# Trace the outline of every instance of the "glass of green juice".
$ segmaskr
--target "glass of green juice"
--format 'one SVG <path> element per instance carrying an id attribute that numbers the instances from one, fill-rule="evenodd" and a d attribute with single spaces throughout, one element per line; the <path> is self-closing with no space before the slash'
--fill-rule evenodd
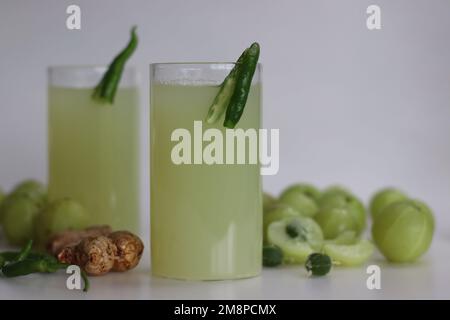
<path id="1" fill-rule="evenodd" d="M 157 63 L 150 66 L 151 90 L 150 135 L 151 163 L 150 168 L 151 184 L 151 255 L 152 273 L 157 276 L 189 280 L 220 280 L 252 277 L 260 274 L 262 261 L 262 202 L 260 168 L 259 163 L 253 164 L 175 164 L 171 155 L 175 143 L 171 138 L 173 131 L 177 129 L 186 129 L 195 140 L 194 121 L 201 121 L 203 131 L 213 127 L 224 134 L 223 117 L 213 124 L 208 124 L 204 120 L 222 82 L 233 67 L 235 63 Z M 257 66 L 244 112 L 236 128 L 259 130 L 261 123 L 261 65 Z M 194 159 L 195 149 L 207 146 L 206 142 L 196 143 L 192 141 L 191 154 Z"/>
<path id="2" fill-rule="evenodd" d="M 107 66 L 58 66 L 48 68 L 48 152 L 49 196 L 50 200 L 68 197 L 72 198 L 85 206 L 91 217 L 91 225 L 104 224 L 110 225 L 114 230 L 118 229 L 139 232 L 139 185 L 138 178 L 139 138 L 138 134 L 139 120 L 138 76 L 134 68 L 125 68 L 113 104 L 103 104 L 92 99 L 93 90 L 107 70 Z"/>

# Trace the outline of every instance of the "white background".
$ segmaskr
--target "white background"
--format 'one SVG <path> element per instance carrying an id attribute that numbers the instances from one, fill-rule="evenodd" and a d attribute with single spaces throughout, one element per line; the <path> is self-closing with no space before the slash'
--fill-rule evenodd
<path id="1" fill-rule="evenodd" d="M 350 0 L 268 1 L 209 0 L 173 1 L 122 1 L 44 0 L 40 1 L 0 0 L 0 185 L 7 189 L 22 179 L 32 177 L 45 181 L 47 173 L 46 128 L 46 66 L 62 64 L 106 64 L 127 42 L 131 25 L 137 24 L 140 44 L 130 63 L 138 67 L 142 75 L 142 117 L 141 125 L 143 226 L 147 231 L 149 218 L 148 189 L 148 114 L 148 64 L 152 62 L 187 61 L 233 61 L 247 45 L 256 40 L 262 45 L 261 61 L 264 65 L 264 127 L 280 128 L 281 148 L 279 174 L 264 179 L 265 189 L 277 194 L 287 184 L 298 181 L 310 181 L 321 187 L 335 183 L 347 185 L 365 200 L 378 188 L 388 185 L 398 186 L 413 196 L 424 199 L 435 211 L 439 233 L 445 237 L 449 236 L 450 196 L 450 46 L 448 41 L 450 28 L 450 1 L 381 1 Z M 80 4 L 82 12 L 82 30 L 70 31 L 65 28 L 66 7 L 71 4 Z M 366 7 L 374 3 L 380 5 L 382 12 L 382 30 L 369 32 L 366 27 Z"/>
<path id="2" fill-rule="evenodd" d="M 0 0 L 0 185 L 8 189 L 21 179 L 33 177 L 45 181 L 47 175 L 46 66 L 63 64 L 106 64 L 127 42 L 131 25 L 137 24 L 140 44 L 130 63 L 138 67 L 142 75 L 141 145 L 142 155 L 142 215 L 144 231 L 148 231 L 149 221 L 148 188 L 149 184 L 148 155 L 149 110 L 148 101 L 148 64 L 152 62 L 187 61 L 233 61 L 253 40 L 262 44 L 261 60 L 264 65 L 264 127 L 280 129 L 281 149 L 279 175 L 264 178 L 265 189 L 277 193 L 288 184 L 297 181 L 310 181 L 321 187 L 335 183 L 347 185 L 366 201 L 377 188 L 389 185 L 397 186 L 429 203 L 437 218 L 438 234 L 429 254 L 413 267 L 384 267 L 383 290 L 378 293 L 365 288 L 365 272 L 364 268 L 336 270 L 329 276 L 311 283 L 297 268 L 291 271 L 265 270 L 263 277 L 235 282 L 184 283 L 148 277 L 148 256 L 140 269 L 128 274 L 118 274 L 92 279 L 93 285 L 89 296 L 67 291 L 64 287 L 64 274 L 57 277 L 32 276 L 2 282 L 1 298 L 58 298 L 67 297 L 106 298 L 309 298 L 448 298 L 448 250 L 450 235 L 450 105 L 450 44 L 450 1 L 325 0 L 193 0 L 189 1 L 137 0 L 70 0 Z M 82 8 L 82 30 L 70 31 L 65 28 L 66 6 L 77 3 Z M 382 11 L 382 30 L 369 32 L 366 27 L 366 7 L 371 4 L 379 4 Z M 115 285 L 120 285 L 121 291 L 113 290 Z"/>

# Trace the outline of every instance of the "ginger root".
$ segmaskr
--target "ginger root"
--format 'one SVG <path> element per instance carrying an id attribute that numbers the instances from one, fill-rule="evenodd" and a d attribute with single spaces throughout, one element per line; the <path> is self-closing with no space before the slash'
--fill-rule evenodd
<path id="1" fill-rule="evenodd" d="M 53 238 L 53 243 L 49 243 L 48 249 L 56 256 L 59 262 L 78 265 L 89 275 L 102 275 L 110 271 L 124 272 L 137 266 L 143 253 L 144 246 L 140 238 L 128 231 L 107 232 L 111 230 L 108 226 L 96 226 L 77 232 L 71 231 L 67 231 Z M 63 247 L 62 244 L 68 244 Z"/>
<path id="2" fill-rule="evenodd" d="M 139 262 L 143 252 L 144 246 L 140 238 L 130 232 L 126 231 L 117 231 L 112 233 L 108 236 L 117 247 L 117 253 L 112 271 L 123 272 L 131 269 L 135 267 Z"/>
<path id="3" fill-rule="evenodd" d="M 99 236 L 95 237 L 85 237 L 80 243 L 76 245 L 64 248 L 57 256 L 58 260 L 62 263 L 75 264 L 83 268 L 86 273 L 90 275 L 102 275 L 108 272 L 113 268 L 116 255 L 117 255 L 117 248 L 110 238 L 104 236 Z"/>
<path id="4" fill-rule="evenodd" d="M 100 236 L 101 235 L 105 236 L 109 235 L 112 231 L 111 227 L 107 225 L 101 225 L 89 227 L 83 230 L 67 230 L 57 234 L 51 237 L 47 243 L 46 248 L 49 253 L 53 255 L 58 255 L 61 251 L 63 249 L 67 247 L 72 246 L 79 243 L 83 238 Z"/>

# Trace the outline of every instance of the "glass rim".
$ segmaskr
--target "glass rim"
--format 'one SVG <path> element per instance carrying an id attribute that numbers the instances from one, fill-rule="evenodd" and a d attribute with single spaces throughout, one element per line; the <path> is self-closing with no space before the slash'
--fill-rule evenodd
<path id="1" fill-rule="evenodd" d="M 206 62 L 202 61 L 196 62 L 191 61 L 188 61 L 184 62 L 162 62 L 150 63 L 150 66 L 167 66 L 174 65 L 172 66 L 183 65 L 202 65 L 206 66 L 211 65 L 234 65 L 237 63 L 235 62 L 224 62 L 218 61 Z M 261 67 L 262 63 L 258 62 L 256 66 Z"/>
<path id="2" fill-rule="evenodd" d="M 149 65 L 150 71 L 150 78 L 152 83 L 173 84 L 217 85 L 223 82 L 223 80 L 236 65 L 236 62 L 172 62 L 152 63 Z M 262 64 L 258 62 L 252 82 L 261 82 L 260 78 L 263 68 Z"/>
<path id="3" fill-rule="evenodd" d="M 48 84 L 54 86 L 72 88 L 82 88 L 95 87 L 99 82 L 107 71 L 109 66 L 105 65 L 54 65 L 47 67 L 47 74 Z M 119 87 L 132 87 L 137 86 L 140 81 L 140 75 L 137 69 L 133 66 L 125 66 L 120 79 Z"/>
<path id="4" fill-rule="evenodd" d="M 62 64 L 60 65 L 50 65 L 46 67 L 47 71 L 54 71 L 75 70 L 88 70 L 92 71 L 93 70 L 104 71 L 108 69 L 109 65 L 95 64 L 89 64 L 71 65 L 67 64 L 67 65 Z M 125 65 L 124 70 L 136 71 L 136 67 L 132 65 L 130 66 L 126 66 Z"/>

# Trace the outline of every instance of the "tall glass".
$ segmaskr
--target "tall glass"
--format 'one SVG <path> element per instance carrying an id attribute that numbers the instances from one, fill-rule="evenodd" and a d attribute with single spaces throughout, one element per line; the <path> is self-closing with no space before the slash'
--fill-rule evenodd
<path id="1" fill-rule="evenodd" d="M 50 67 L 48 74 L 48 148 L 49 170 L 49 196 L 51 200 L 69 196 L 84 205 L 90 214 L 92 224 L 108 224 L 114 229 L 124 229 L 139 232 L 138 167 L 138 142 L 139 103 L 136 71 L 125 68 L 113 105 L 95 102 L 91 97 L 94 88 L 106 70 L 106 67 L 83 66 L 64 66 L 62 67 Z"/>
<path id="2" fill-rule="evenodd" d="M 173 130 L 181 128 L 187 130 L 193 139 L 203 139 L 194 133 L 194 121 L 201 121 L 203 131 L 214 127 L 224 134 L 223 118 L 211 126 L 203 121 L 213 100 L 219 89 L 220 84 L 233 67 L 232 63 L 176 63 L 174 64 L 151 64 L 151 242 L 152 274 L 172 278 L 196 280 L 214 280 L 244 278 L 258 275 L 261 270 L 262 232 L 262 206 L 260 172 L 259 164 L 175 164 L 171 157 L 172 149 L 177 142 L 170 141 Z M 260 67 L 258 65 L 244 113 L 236 128 L 259 130 L 261 122 L 261 90 Z M 191 153 L 193 158 L 196 151 L 192 141 Z M 200 141 L 200 146 L 204 147 L 209 143 Z"/>

